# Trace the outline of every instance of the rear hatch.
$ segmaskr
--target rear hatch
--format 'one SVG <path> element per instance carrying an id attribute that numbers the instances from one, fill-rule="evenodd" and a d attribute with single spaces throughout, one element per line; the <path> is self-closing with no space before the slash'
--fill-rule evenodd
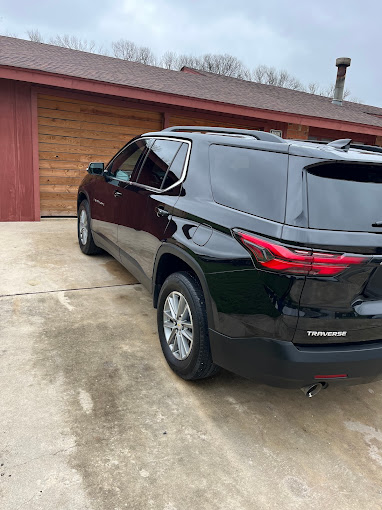
<path id="1" fill-rule="evenodd" d="M 311 250 L 312 268 L 306 278 L 301 295 L 298 324 L 293 340 L 295 344 L 334 344 L 382 341 L 382 166 L 378 160 L 362 162 L 358 153 L 358 161 L 327 161 L 314 164 L 305 168 L 303 178 L 306 191 L 306 201 L 308 229 L 285 228 L 285 236 L 291 240 L 297 240 L 306 248 Z M 298 237 L 294 234 L 298 230 Z"/>

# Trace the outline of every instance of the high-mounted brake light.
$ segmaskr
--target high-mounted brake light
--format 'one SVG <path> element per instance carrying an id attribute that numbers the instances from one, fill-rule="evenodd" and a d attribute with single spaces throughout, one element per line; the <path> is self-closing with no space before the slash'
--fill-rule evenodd
<path id="1" fill-rule="evenodd" d="M 307 249 L 300 249 L 290 248 L 252 235 L 237 231 L 233 231 L 235 236 L 254 256 L 257 262 L 263 267 L 272 271 L 301 275 L 332 276 L 340 274 L 351 265 L 360 264 L 368 260 L 366 257 L 362 256 L 321 252 Z"/>
<path id="2" fill-rule="evenodd" d="M 346 374 L 332 374 L 328 375 L 316 375 L 315 374 L 314 379 L 344 379 L 348 377 L 348 375 Z"/>

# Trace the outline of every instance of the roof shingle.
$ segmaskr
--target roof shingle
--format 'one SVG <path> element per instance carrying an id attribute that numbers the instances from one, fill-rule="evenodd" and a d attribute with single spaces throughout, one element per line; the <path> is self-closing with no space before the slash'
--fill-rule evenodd
<path id="1" fill-rule="evenodd" d="M 382 108 L 354 103 L 345 101 L 342 107 L 333 105 L 329 98 L 298 91 L 208 73 L 196 74 L 180 72 L 85 52 L 8 37 L 0 36 L 0 65 L 40 71 L 144 89 L 230 104 L 281 112 L 382 127 Z"/>

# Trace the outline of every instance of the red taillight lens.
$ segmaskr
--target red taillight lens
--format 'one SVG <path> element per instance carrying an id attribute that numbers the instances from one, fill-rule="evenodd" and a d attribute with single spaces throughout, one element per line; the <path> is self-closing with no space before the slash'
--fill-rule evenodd
<path id="1" fill-rule="evenodd" d="M 315 374 L 314 379 L 344 379 L 348 377 L 347 374 L 332 374 L 330 375 L 316 375 Z"/>
<path id="2" fill-rule="evenodd" d="M 298 249 L 290 248 L 246 233 L 235 231 L 234 235 L 254 256 L 257 262 L 263 267 L 273 271 L 282 272 L 291 274 L 306 275 L 329 276 L 338 275 L 351 265 L 358 264 L 369 260 L 362 256 L 316 252 L 312 250 Z"/>

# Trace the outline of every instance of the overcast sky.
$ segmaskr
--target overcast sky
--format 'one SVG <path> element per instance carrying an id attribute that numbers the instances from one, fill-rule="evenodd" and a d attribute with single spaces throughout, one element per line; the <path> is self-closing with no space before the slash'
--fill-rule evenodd
<path id="1" fill-rule="evenodd" d="M 334 82 L 336 74 L 335 57 L 352 57 L 352 65 L 348 70 L 346 87 L 365 103 L 382 107 L 381 86 L 381 34 L 382 3 L 378 0 L 335 0 L 308 1 L 300 0 L 270 0 L 266 1 L 248 0 L 69 0 L 62 1 L 46 0 L 0 0 L 0 33 L 26 38 L 26 29 L 39 29 L 42 34 L 48 37 L 66 33 L 93 40 L 108 48 L 113 40 L 125 38 L 150 47 L 159 56 L 167 50 L 198 55 L 204 53 L 229 53 L 241 59 L 246 66 L 253 68 L 260 64 L 266 64 L 281 69 L 286 69 L 304 83 L 317 82 L 326 87 Z"/>

